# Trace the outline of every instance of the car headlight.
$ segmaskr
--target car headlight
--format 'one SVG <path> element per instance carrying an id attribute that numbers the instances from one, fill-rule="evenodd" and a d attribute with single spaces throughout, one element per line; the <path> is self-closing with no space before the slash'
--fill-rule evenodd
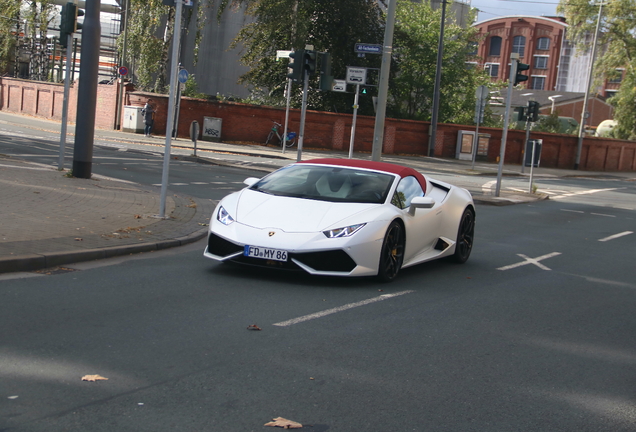
<path id="1" fill-rule="evenodd" d="M 335 229 L 324 231 L 323 232 L 324 235 L 329 238 L 337 238 L 348 237 L 359 231 L 362 227 L 367 225 L 363 223 Z"/>
<path id="2" fill-rule="evenodd" d="M 221 222 L 221 223 L 225 225 L 229 225 L 234 222 L 234 220 L 230 214 L 221 206 L 219 209 L 217 216 L 217 220 Z"/>

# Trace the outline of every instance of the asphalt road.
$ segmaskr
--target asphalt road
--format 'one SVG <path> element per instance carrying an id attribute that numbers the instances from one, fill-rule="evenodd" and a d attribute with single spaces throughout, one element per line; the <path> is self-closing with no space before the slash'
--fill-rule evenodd
<path id="1" fill-rule="evenodd" d="M 0 278 L 0 431 L 265 431 L 264 423 L 279 416 L 300 422 L 310 431 L 636 431 L 636 355 L 634 310 L 636 290 L 631 262 L 636 255 L 636 191 L 631 183 L 591 179 L 559 180 L 539 185 L 557 191 L 553 200 L 506 207 L 478 206 L 475 248 L 469 261 L 461 266 L 440 260 L 404 270 L 393 284 L 382 284 L 371 278 L 341 279 L 262 271 L 215 263 L 202 257 L 204 241 L 176 249 L 70 266 L 53 274 Z M 171 182 L 182 183 L 186 194 L 210 193 L 219 187 L 238 188 L 240 179 L 252 173 L 178 162 L 171 170 Z M 94 170 L 109 176 L 131 174 L 137 181 L 155 183 L 157 162 L 150 155 L 100 153 Z M 219 185 L 197 185 L 206 174 L 219 173 Z M 96 373 L 109 379 L 88 383 L 80 378 Z"/>

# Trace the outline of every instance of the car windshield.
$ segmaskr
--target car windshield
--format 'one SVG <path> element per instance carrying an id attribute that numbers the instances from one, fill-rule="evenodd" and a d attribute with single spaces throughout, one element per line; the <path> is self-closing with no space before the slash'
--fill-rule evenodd
<path id="1" fill-rule="evenodd" d="M 336 202 L 381 204 L 385 202 L 395 176 L 389 174 L 343 167 L 335 167 L 320 165 L 299 164 L 290 166 L 279 170 L 263 178 L 248 189 L 273 195 Z"/>

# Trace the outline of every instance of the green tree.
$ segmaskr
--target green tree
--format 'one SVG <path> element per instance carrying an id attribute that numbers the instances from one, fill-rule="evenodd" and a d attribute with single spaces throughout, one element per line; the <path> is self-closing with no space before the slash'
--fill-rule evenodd
<path id="1" fill-rule="evenodd" d="M 559 115 L 556 111 L 544 117 L 540 117 L 532 129 L 532 131 L 538 132 L 561 133 L 561 123 L 559 119 Z"/>
<path id="2" fill-rule="evenodd" d="M 0 16 L 0 71 L 9 72 L 7 69 L 10 63 L 14 61 L 16 56 L 16 47 L 21 29 L 20 10 L 21 0 L 0 0 L 0 7 L 2 11 L 2 16 Z"/>
<path id="3" fill-rule="evenodd" d="M 127 37 L 126 63 L 132 66 L 139 88 L 146 91 L 153 91 L 159 93 L 165 93 L 169 82 L 168 73 L 168 63 L 172 40 L 174 32 L 175 7 L 163 5 L 162 0 L 128 0 Z M 188 21 L 195 19 L 197 31 L 195 38 L 195 55 L 198 51 L 198 45 L 201 39 L 200 31 L 207 22 L 207 11 L 214 4 L 216 0 L 201 0 L 197 3 L 196 12 L 191 8 L 183 8 L 183 15 L 186 29 Z M 119 37 L 120 52 L 123 45 L 123 34 Z"/>
<path id="4" fill-rule="evenodd" d="M 240 44 L 244 47 L 241 61 L 251 69 L 239 81 L 252 86 L 252 100 L 278 105 L 285 104 L 284 91 L 287 80 L 287 59 L 276 61 L 276 50 L 302 49 L 308 44 L 314 46 L 315 51 L 328 52 L 332 55 L 332 75 L 337 79 L 345 79 L 347 66 L 366 66 L 379 67 L 380 56 L 357 57 L 353 50 L 355 42 L 382 43 L 384 18 L 376 1 L 358 0 L 239 0 L 235 2 L 245 6 L 247 14 L 253 18 L 253 22 L 245 26 L 238 34 L 233 46 Z M 309 106 L 315 109 L 343 111 L 351 111 L 351 95 L 313 91 L 309 93 Z M 361 113 L 373 113 L 371 97 L 361 98 Z M 302 86 L 293 85 L 293 105 L 300 106 Z M 318 88 L 318 78 L 316 74 L 311 81 L 311 88 Z"/>
<path id="5" fill-rule="evenodd" d="M 599 51 L 594 71 L 596 79 L 594 84 L 599 85 L 604 79 L 613 75 L 617 68 L 625 68 L 625 75 L 620 88 L 616 96 L 612 97 L 609 101 L 615 108 L 614 118 L 619 124 L 611 131 L 615 137 L 625 139 L 636 139 L 636 106 L 634 102 L 636 79 L 636 16 L 636 2 L 632 0 L 614 0 L 604 3 L 601 19 L 598 43 Z M 594 34 L 599 12 L 599 3 L 584 0 L 561 0 L 557 11 L 564 14 L 569 25 L 568 32 L 570 39 L 575 42 L 577 49 L 585 51 L 590 47 L 590 35 Z"/>
<path id="6" fill-rule="evenodd" d="M 435 10 L 426 2 L 416 3 L 406 0 L 400 0 L 397 4 L 397 9 L 391 86 L 389 90 L 388 113 L 394 117 L 427 120 L 431 119 L 441 16 L 441 9 Z M 448 12 L 446 21 L 440 90 L 439 121 L 466 124 L 473 124 L 475 101 L 475 90 L 480 85 L 490 85 L 490 80 L 483 71 L 471 66 L 468 62 L 476 59 L 472 53 L 474 44 L 477 40 L 477 31 L 474 27 L 463 28 L 453 22 L 452 12 Z"/>

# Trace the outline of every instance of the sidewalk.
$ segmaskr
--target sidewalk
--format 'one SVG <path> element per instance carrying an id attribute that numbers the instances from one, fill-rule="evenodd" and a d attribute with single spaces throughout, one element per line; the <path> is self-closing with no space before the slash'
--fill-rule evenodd
<path id="1" fill-rule="evenodd" d="M 0 155 L 0 195 L 2 224 L 0 228 L 0 273 L 37 270 L 77 262 L 179 246 L 206 237 L 208 221 L 216 202 L 168 193 L 166 205 L 167 220 L 158 218 L 160 189 L 96 175 L 90 180 L 67 177 L 55 167 L 35 164 Z M 179 138 L 172 143 L 171 155 L 185 160 L 246 168 L 268 172 L 296 161 L 298 153 L 294 147 L 283 154 L 280 148 L 257 145 L 197 142 L 197 157 L 193 156 L 192 142 Z M 498 168 L 495 164 L 477 163 L 473 171 L 471 162 L 424 157 L 383 156 L 381 160 L 413 167 L 425 173 L 455 173 L 459 179 L 479 175 L 496 176 Z M 166 137 L 147 138 L 142 135 L 108 130 L 95 130 L 95 145 L 163 154 Z M 485 193 L 480 189 L 471 188 L 475 202 L 500 205 L 534 201 L 545 197 L 531 194 L 502 192 L 499 198 Z M 0 123 L 59 133 L 60 123 L 0 112 Z M 537 177 L 592 176 L 635 178 L 635 173 L 602 173 L 538 168 L 533 171 Z M 304 160 L 325 157 L 348 157 L 345 153 L 307 149 L 302 154 Z M 504 175 L 519 176 L 520 166 L 504 166 Z M 67 142 L 72 146 L 74 127 L 69 125 Z M 356 158 L 370 159 L 370 154 L 355 154 Z"/>

